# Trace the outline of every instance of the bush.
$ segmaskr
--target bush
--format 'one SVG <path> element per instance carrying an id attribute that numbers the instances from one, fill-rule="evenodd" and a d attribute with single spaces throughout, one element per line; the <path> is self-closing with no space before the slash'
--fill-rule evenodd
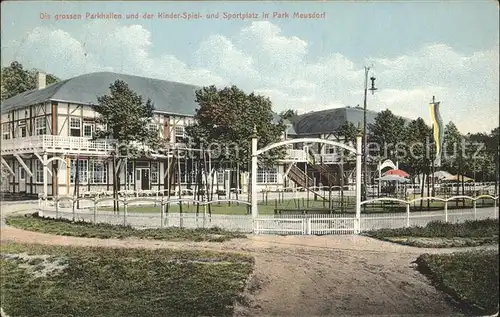
<path id="1" fill-rule="evenodd" d="M 429 223 L 424 227 L 416 226 L 407 228 L 389 229 L 383 229 L 366 232 L 367 235 L 374 237 L 430 237 L 428 238 L 437 237 L 447 238 L 458 237 L 498 237 L 499 233 L 499 219 L 486 219 L 482 220 L 467 221 L 460 223 L 448 223 L 440 221 L 434 221 Z"/>
<path id="2" fill-rule="evenodd" d="M 447 254 L 423 254 L 416 261 L 419 271 L 430 278 L 438 289 L 448 294 L 458 305 L 464 312 L 481 315 L 488 314 L 493 314 L 498 312 L 499 285 L 499 257 L 498 250 L 492 251 L 478 251 Z"/>
<path id="3" fill-rule="evenodd" d="M 392 229 L 383 229 L 365 232 L 365 235 L 382 240 L 419 247 L 451 247 L 474 246 L 499 243 L 499 219 L 486 219 L 484 220 L 466 221 L 462 223 L 449 223 L 438 221 L 430 222 L 424 227 L 415 227 Z M 427 241 L 432 238 L 436 241 Z"/>
<path id="4" fill-rule="evenodd" d="M 171 241 L 192 241 L 199 242 L 203 241 L 214 242 L 222 242 L 236 238 L 245 238 L 246 236 L 240 233 L 228 231 L 217 227 L 189 229 L 184 228 L 172 227 L 160 229 L 135 229 L 130 226 L 106 224 L 107 223 L 92 223 L 81 221 L 73 221 L 66 219 L 52 219 L 39 217 L 38 213 L 22 216 L 11 216 L 6 219 L 6 223 L 11 226 L 26 230 L 40 232 L 62 235 L 81 237 L 102 238 L 116 238 L 121 239 L 131 237 L 143 239 L 168 240 Z"/>

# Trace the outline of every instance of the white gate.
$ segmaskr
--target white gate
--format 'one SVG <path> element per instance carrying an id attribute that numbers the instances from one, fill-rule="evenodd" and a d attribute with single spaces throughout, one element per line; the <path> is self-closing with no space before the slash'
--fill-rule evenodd
<path id="1" fill-rule="evenodd" d="M 295 224 L 291 230 L 298 230 L 299 225 L 297 223 L 308 232 L 311 233 L 315 230 L 318 232 L 332 232 L 332 230 L 342 230 L 338 228 L 348 227 L 348 223 L 353 223 L 354 233 L 360 233 L 361 203 L 361 157 L 362 153 L 361 148 L 361 131 L 356 138 L 356 149 L 345 144 L 331 140 L 316 138 L 303 138 L 287 140 L 275 143 L 258 150 L 256 128 L 254 125 L 254 132 L 252 137 L 251 146 L 252 159 L 251 164 L 251 204 L 252 218 L 254 225 L 254 232 L 258 233 L 260 231 L 267 230 L 265 223 L 277 223 L 275 219 L 270 220 L 259 218 L 258 208 L 257 187 L 258 156 L 272 149 L 283 146 L 296 143 L 319 143 L 336 146 L 347 150 L 356 154 L 356 213 L 355 218 L 331 218 L 330 221 L 325 221 L 330 225 L 324 225 L 323 219 L 320 221 L 314 221 L 310 218 L 306 220 L 302 219 L 291 222 Z"/>

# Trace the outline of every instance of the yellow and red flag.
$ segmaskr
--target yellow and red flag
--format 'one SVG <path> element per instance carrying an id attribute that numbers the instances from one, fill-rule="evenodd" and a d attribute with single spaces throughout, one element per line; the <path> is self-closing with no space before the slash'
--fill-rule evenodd
<path id="1" fill-rule="evenodd" d="M 442 119 L 439 110 L 440 102 L 431 102 L 430 105 L 430 109 L 431 119 L 433 127 L 433 136 L 436 150 L 435 163 L 436 166 L 440 166 L 443 141 L 444 137 L 444 128 Z"/>

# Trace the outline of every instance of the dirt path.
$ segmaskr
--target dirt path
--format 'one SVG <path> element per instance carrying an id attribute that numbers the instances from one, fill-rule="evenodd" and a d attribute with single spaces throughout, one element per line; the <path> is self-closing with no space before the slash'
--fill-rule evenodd
<path id="1" fill-rule="evenodd" d="M 56 245 L 145 248 L 199 249 L 251 253 L 256 259 L 255 271 L 248 290 L 249 307 L 237 307 L 236 316 L 355 316 L 389 315 L 404 316 L 453 316 L 457 315 L 441 294 L 434 289 L 423 276 L 416 271 L 411 263 L 422 253 L 451 252 L 456 250 L 421 249 L 402 246 L 359 236 L 252 236 L 248 239 L 242 239 L 221 243 L 200 243 L 172 242 L 129 239 L 122 240 L 67 237 L 26 231 L 2 225 L 1 242 L 34 243 Z"/>

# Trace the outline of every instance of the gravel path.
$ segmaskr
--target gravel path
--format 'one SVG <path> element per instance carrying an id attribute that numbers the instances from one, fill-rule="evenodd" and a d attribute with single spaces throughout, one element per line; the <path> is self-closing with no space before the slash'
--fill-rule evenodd
<path id="1" fill-rule="evenodd" d="M 256 264 L 247 295 L 249 299 L 248 306 L 237 307 L 236 316 L 243 316 L 388 316 L 456 316 L 457 314 L 445 299 L 444 295 L 436 291 L 423 276 L 416 271 L 412 263 L 421 253 L 440 253 L 457 251 L 457 249 L 423 249 L 398 245 L 361 236 L 251 236 L 247 239 L 241 239 L 220 243 L 175 242 L 128 239 L 121 240 L 68 237 L 26 231 L 2 225 L 1 242 L 34 243 L 56 245 L 146 248 L 198 249 L 249 253 L 255 257 Z M 32 211 L 30 205 L 2 206 L 2 218 L 8 213 L 24 210 Z"/>

